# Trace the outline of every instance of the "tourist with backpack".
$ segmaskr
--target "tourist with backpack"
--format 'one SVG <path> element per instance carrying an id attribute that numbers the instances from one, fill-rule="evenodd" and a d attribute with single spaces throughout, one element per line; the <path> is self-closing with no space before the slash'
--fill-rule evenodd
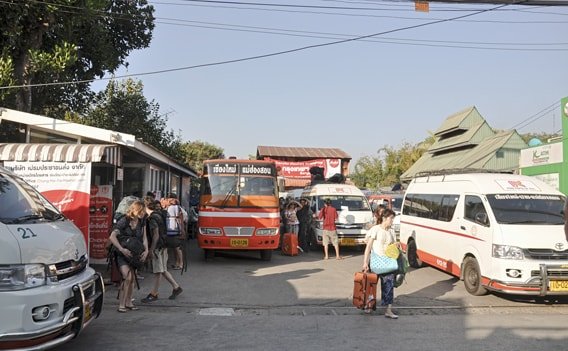
<path id="1" fill-rule="evenodd" d="M 144 203 L 139 200 L 135 200 L 128 208 L 125 215 L 117 221 L 112 230 L 109 239 L 113 246 L 113 258 L 116 262 L 122 277 L 122 280 L 119 292 L 119 303 L 118 312 L 124 313 L 130 310 L 135 310 L 139 309 L 132 304 L 132 298 L 134 285 L 136 278 L 136 270 L 142 266 L 148 254 L 148 243 L 145 232 L 145 217 L 146 213 Z"/>
<path id="2" fill-rule="evenodd" d="M 176 298 L 183 290 L 168 271 L 167 268 L 168 256 L 166 244 L 166 225 L 160 212 L 161 208 L 160 202 L 148 196 L 143 199 L 146 206 L 147 220 L 147 229 L 151 236 L 149 255 L 151 260 L 154 277 L 152 288 L 148 295 L 140 301 L 144 303 L 149 303 L 158 299 L 159 286 L 162 276 L 172 285 L 172 293 L 168 298 L 172 300 Z"/>
<path id="3" fill-rule="evenodd" d="M 171 237 L 178 238 L 181 240 L 185 240 L 186 233 L 182 209 L 177 199 L 177 195 L 173 193 L 169 193 L 167 197 L 166 206 L 166 221 L 167 235 Z M 181 247 L 174 248 L 175 262 L 173 269 L 177 270 L 181 270 L 183 267 L 183 253 Z"/>

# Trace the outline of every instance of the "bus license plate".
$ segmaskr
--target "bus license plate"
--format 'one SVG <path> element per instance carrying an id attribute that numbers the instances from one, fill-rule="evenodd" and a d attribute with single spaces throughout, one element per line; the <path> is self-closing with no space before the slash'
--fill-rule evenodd
<path id="1" fill-rule="evenodd" d="M 342 238 L 341 240 L 341 244 L 347 246 L 354 246 L 356 245 L 355 240 L 356 239 L 350 238 Z"/>
<path id="2" fill-rule="evenodd" d="M 248 245 L 248 239 L 231 239 L 230 242 L 230 246 L 233 247 L 247 247 Z"/>
<path id="3" fill-rule="evenodd" d="M 557 292 L 564 292 L 568 291 L 568 281 L 558 281 L 552 280 L 554 281 L 550 281 L 550 291 Z"/>

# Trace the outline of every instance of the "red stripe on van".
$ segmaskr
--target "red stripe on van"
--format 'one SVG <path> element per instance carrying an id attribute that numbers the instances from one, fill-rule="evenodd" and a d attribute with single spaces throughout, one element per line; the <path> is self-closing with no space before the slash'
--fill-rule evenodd
<path id="1" fill-rule="evenodd" d="M 415 226 L 423 228 L 437 231 L 453 235 L 455 235 L 480 241 L 486 241 L 477 237 L 452 231 L 442 229 L 434 227 L 427 226 L 405 221 L 401 221 L 401 224 L 406 224 Z"/>

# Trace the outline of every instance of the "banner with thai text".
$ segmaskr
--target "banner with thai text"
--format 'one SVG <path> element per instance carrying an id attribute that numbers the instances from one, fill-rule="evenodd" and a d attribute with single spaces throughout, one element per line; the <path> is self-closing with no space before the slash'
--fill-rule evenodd
<path id="1" fill-rule="evenodd" d="M 16 161 L 5 161 L 3 165 L 21 177 L 36 189 L 78 227 L 82 232 L 88 246 L 89 243 L 89 206 L 91 175 L 91 163 L 71 162 L 56 162 L 44 161 L 40 162 Z"/>
<path id="2" fill-rule="evenodd" d="M 91 186 L 89 213 L 90 213 L 89 230 L 89 255 L 91 263 L 106 263 L 107 253 L 105 248 L 112 225 L 113 205 L 112 199 L 113 189 L 111 185 Z"/>
<path id="3" fill-rule="evenodd" d="M 328 178 L 338 173 L 341 173 L 341 164 L 340 159 L 316 159 L 308 161 L 301 161 L 295 162 L 270 159 L 270 160 L 275 162 L 277 170 L 279 168 L 279 175 L 286 178 L 311 179 L 310 171 L 309 173 L 311 167 L 319 167 L 324 169 L 324 177 Z"/>

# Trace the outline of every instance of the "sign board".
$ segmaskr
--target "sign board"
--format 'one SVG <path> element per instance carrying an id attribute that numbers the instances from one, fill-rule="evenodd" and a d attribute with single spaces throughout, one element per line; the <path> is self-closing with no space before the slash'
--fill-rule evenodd
<path id="1" fill-rule="evenodd" d="M 560 143 L 548 144 L 542 145 L 521 150 L 519 162 L 519 167 L 521 168 L 559 163 L 563 162 L 563 145 L 560 141 Z"/>

